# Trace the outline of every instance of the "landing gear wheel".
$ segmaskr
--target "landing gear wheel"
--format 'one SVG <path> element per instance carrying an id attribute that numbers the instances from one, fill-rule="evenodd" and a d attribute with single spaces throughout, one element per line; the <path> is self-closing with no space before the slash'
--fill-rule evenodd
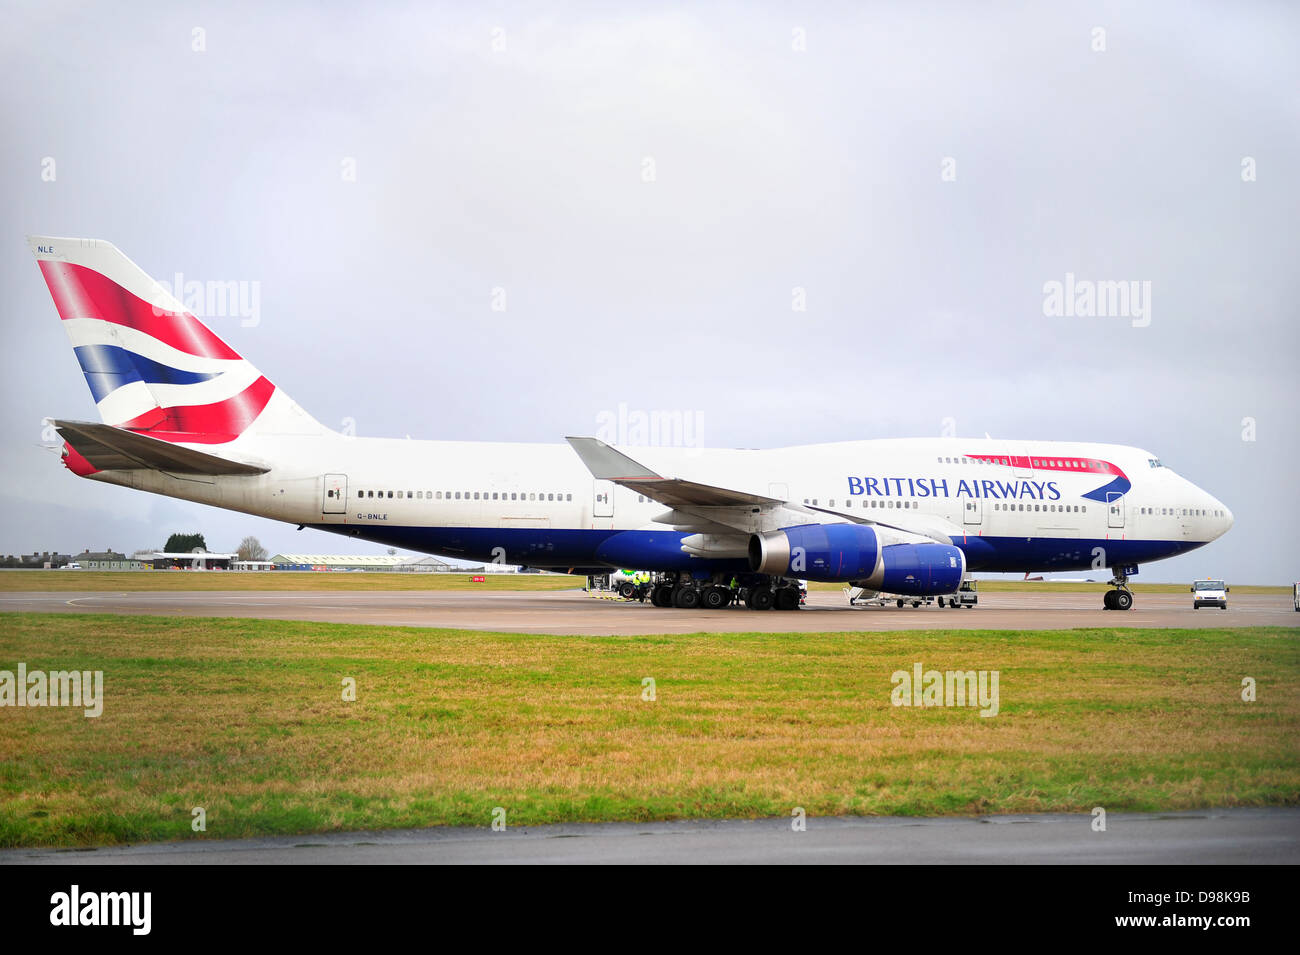
<path id="1" fill-rule="evenodd" d="M 775 606 L 778 611 L 788 611 L 797 610 L 799 606 L 799 600 L 798 593 L 795 589 L 787 587 L 777 591 L 775 595 Z"/>
<path id="2" fill-rule="evenodd" d="M 938 607 L 942 609 L 945 605 L 944 596 L 938 596 L 937 601 Z"/>
<path id="3" fill-rule="evenodd" d="M 756 587 L 750 589 L 747 601 L 748 606 L 752 609 L 757 610 L 767 610 L 772 608 L 774 601 L 774 595 L 771 589 L 764 587 Z"/>
<path id="4" fill-rule="evenodd" d="M 1112 567 L 1113 577 L 1109 582 L 1113 589 L 1106 593 L 1104 603 L 1106 609 L 1126 611 L 1132 607 L 1134 597 L 1128 587 L 1128 581 L 1131 574 L 1137 574 L 1137 566 Z"/>
<path id="5" fill-rule="evenodd" d="M 730 602 L 728 591 L 721 587 L 711 586 L 704 589 L 702 596 L 702 604 L 704 608 L 713 610 L 724 609 Z"/>
<path id="6" fill-rule="evenodd" d="M 651 592 L 651 601 L 654 606 L 659 607 L 667 607 L 672 605 L 672 586 L 665 584 L 660 584 L 655 586 Z"/>
<path id="7" fill-rule="evenodd" d="M 905 604 L 905 601 L 899 598 L 896 603 L 898 608 L 903 608 Z"/>
<path id="8" fill-rule="evenodd" d="M 700 603 L 700 591 L 696 587 L 688 585 L 679 585 L 675 590 L 673 597 L 674 606 L 681 609 L 696 609 Z"/>

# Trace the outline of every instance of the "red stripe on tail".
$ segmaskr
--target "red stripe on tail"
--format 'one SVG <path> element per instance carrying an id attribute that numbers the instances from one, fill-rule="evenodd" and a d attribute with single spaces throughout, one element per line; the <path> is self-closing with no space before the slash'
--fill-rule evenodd
<path id="1" fill-rule="evenodd" d="M 275 390 L 275 386 L 265 377 L 259 377 L 253 384 L 236 396 L 213 404 L 185 406 L 151 410 L 118 426 L 172 442 L 189 443 L 225 443 L 233 440 L 243 433 L 265 408 Z"/>
<path id="2" fill-rule="evenodd" d="M 222 359 L 237 359 L 241 357 L 190 313 L 165 311 L 143 300 L 100 273 L 85 267 L 69 263 L 41 260 L 39 264 L 61 318 L 94 318 L 133 328 L 179 350 L 195 356 Z"/>

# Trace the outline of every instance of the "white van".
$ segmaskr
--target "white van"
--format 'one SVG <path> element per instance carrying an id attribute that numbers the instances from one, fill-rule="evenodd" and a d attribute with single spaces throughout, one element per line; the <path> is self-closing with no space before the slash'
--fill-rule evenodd
<path id="1" fill-rule="evenodd" d="M 1227 594 L 1230 589 L 1222 580 L 1205 579 L 1195 581 L 1191 588 L 1194 598 L 1194 609 L 1200 609 L 1202 605 L 1215 606 L 1227 610 Z"/>

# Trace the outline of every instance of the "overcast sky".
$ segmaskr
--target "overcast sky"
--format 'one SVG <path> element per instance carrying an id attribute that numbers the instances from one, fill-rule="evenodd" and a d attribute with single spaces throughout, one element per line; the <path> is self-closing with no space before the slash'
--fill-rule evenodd
<path id="1" fill-rule="evenodd" d="M 749 447 L 893 436 L 959 435 L 1117 442 L 1147 448 L 1233 509 L 1237 525 L 1225 538 L 1189 556 L 1143 568 L 1142 580 L 1213 575 L 1275 584 L 1300 579 L 1297 508 L 1300 294 L 1300 16 L 1293 4 L 689 4 L 672 13 L 658 4 L 224 4 L 90 5 L 47 2 L 7 6 L 0 44 L 0 197 L 4 348 L 0 553 L 157 548 L 172 531 L 201 530 L 215 550 L 255 533 L 271 552 L 377 552 L 374 545 L 76 479 L 44 449 L 43 416 L 96 419 L 91 397 L 23 236 L 30 233 L 107 238 L 158 279 L 242 283 L 259 294 L 257 314 L 206 315 L 215 330 L 326 425 L 372 435 L 549 442 L 597 430 L 601 412 L 666 410 L 691 415 L 706 446 Z M 1044 285 L 1084 280 L 1150 283 L 1145 313 L 1114 317 L 1046 315 Z"/>

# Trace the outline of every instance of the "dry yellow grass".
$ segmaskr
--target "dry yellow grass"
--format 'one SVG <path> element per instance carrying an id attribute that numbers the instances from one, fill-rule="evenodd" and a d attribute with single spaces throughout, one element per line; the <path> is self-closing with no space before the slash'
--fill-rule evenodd
<path id="1" fill-rule="evenodd" d="M 207 808 L 208 836 L 439 824 L 486 824 L 497 805 L 515 822 L 787 814 L 797 804 L 811 813 L 916 814 L 1199 808 L 1300 802 L 1300 657 L 1296 630 L 975 632 L 693 635 L 587 638 L 233 620 L 7 615 L 0 617 L 0 666 L 104 669 L 106 710 L 97 721 L 70 710 L 0 709 L 0 840 L 7 844 L 57 844 L 188 837 L 191 807 Z M 973 709 L 892 707 L 890 674 L 917 662 L 928 668 L 1000 671 L 1000 713 L 984 719 Z M 1258 702 L 1245 704 L 1239 695 L 1245 675 L 1258 681 Z M 357 702 L 341 700 L 340 680 L 357 679 Z M 642 700 L 642 678 L 654 677 L 658 699 Z"/>
<path id="2" fill-rule="evenodd" d="M 156 591 L 368 591 L 509 590 L 530 591 L 567 589 L 586 586 L 586 577 L 557 574 L 504 574 L 369 572 L 336 572 L 122 571 L 116 572 L 78 571 L 4 570 L 0 574 L 0 592 L 69 592 L 92 591 L 125 592 Z M 473 576 L 484 576 L 483 582 L 473 582 Z"/>

